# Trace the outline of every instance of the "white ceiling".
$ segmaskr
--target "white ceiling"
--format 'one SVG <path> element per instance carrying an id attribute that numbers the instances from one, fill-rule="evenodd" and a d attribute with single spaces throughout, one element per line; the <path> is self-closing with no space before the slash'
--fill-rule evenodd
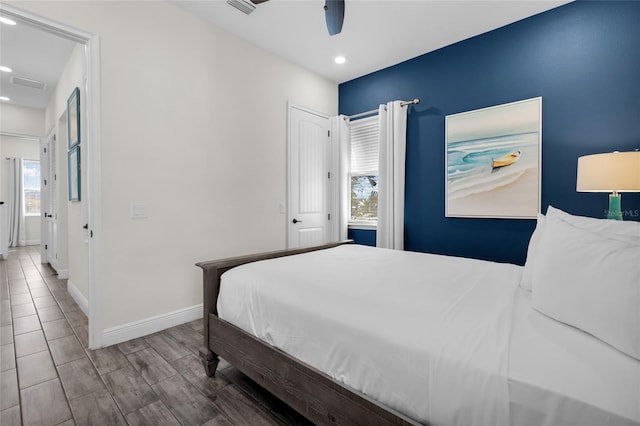
<path id="1" fill-rule="evenodd" d="M 12 69 L 12 73 L 0 72 L 0 96 L 6 96 L 11 98 L 11 104 L 41 109 L 45 108 L 76 43 L 36 28 L 24 22 L 19 22 L 14 26 L 0 24 L 0 65 L 7 66 Z M 15 85 L 11 83 L 11 76 L 25 78 L 41 82 L 46 85 L 44 90 Z"/>
<path id="2" fill-rule="evenodd" d="M 451 0 L 445 1 L 423 0 L 346 0 L 344 25 L 341 34 L 329 36 L 325 25 L 324 0 L 272 0 L 259 5 L 253 13 L 246 15 L 221 0 L 196 1 L 182 0 L 171 0 L 174 4 L 252 43 L 326 77 L 334 82 L 341 83 L 390 66 L 420 55 L 520 20 L 569 2 L 565 1 L 538 0 L 534 1 L 516 0 L 487 1 L 483 0 Z M 336 55 L 344 55 L 348 62 L 338 66 L 333 60 Z"/>
<path id="3" fill-rule="evenodd" d="M 423 0 L 346 0 L 343 31 L 335 36 L 329 36 L 325 26 L 324 0 L 272 0 L 257 6 L 252 14 L 246 15 L 221 0 L 192 1 L 186 0 L 169 0 L 175 5 L 264 49 L 272 52 L 338 83 L 344 82 L 550 9 L 569 2 L 565 0 L 501 0 L 497 1 L 475 0 L 451 0 L 445 1 Z M 0 64 L 13 68 L 13 73 L 0 72 L 0 95 L 10 97 L 13 104 L 44 109 L 75 44 L 76 43 L 18 21 L 16 26 L 0 25 Z M 47 85 L 44 91 L 14 85 L 9 82 L 12 75 L 40 81 Z M 336 55 L 343 55 L 348 59 L 344 65 L 336 65 L 333 60 Z"/>

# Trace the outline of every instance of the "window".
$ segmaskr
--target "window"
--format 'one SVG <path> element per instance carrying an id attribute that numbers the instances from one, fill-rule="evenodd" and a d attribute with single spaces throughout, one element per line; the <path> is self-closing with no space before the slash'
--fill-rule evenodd
<path id="1" fill-rule="evenodd" d="M 377 221 L 378 194 L 377 191 L 378 176 L 374 175 L 369 175 L 365 176 L 351 176 L 351 221 Z"/>
<path id="2" fill-rule="evenodd" d="M 24 202 L 24 213 L 28 216 L 33 216 L 40 215 L 41 202 L 40 177 L 40 161 L 24 160 L 23 165 L 23 180 Z"/>
<path id="3" fill-rule="evenodd" d="M 350 222 L 366 223 L 375 225 L 377 222 L 378 198 L 378 117 L 374 116 L 356 121 L 351 123 L 350 132 L 351 155 L 350 174 Z"/>

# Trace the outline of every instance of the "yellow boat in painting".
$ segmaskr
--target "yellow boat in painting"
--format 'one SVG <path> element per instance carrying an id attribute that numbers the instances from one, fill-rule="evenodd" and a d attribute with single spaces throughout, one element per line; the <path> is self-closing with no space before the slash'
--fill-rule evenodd
<path id="1" fill-rule="evenodd" d="M 495 159 L 492 159 L 492 168 L 494 169 L 503 167 L 508 166 L 514 163 L 519 159 L 521 153 L 520 151 L 516 151 Z"/>

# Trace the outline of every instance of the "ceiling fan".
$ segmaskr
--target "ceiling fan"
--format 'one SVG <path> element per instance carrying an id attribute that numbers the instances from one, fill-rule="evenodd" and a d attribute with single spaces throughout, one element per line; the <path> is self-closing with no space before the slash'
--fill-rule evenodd
<path id="1" fill-rule="evenodd" d="M 335 35 L 340 33 L 342 29 L 344 18 L 344 13 L 345 7 L 344 0 L 325 0 L 325 5 L 324 7 L 326 23 L 329 35 Z M 256 6 L 269 0 L 227 0 L 227 3 L 248 15 L 256 9 Z"/>

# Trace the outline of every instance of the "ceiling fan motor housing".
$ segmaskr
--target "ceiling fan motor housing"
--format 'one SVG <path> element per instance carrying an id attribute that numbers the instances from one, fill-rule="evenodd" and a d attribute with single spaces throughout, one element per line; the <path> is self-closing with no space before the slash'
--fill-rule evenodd
<path id="1" fill-rule="evenodd" d="M 330 35 L 335 35 L 340 33 L 342 29 L 344 19 L 345 5 L 344 0 L 326 0 L 324 8 L 327 27 L 328 31 Z"/>

